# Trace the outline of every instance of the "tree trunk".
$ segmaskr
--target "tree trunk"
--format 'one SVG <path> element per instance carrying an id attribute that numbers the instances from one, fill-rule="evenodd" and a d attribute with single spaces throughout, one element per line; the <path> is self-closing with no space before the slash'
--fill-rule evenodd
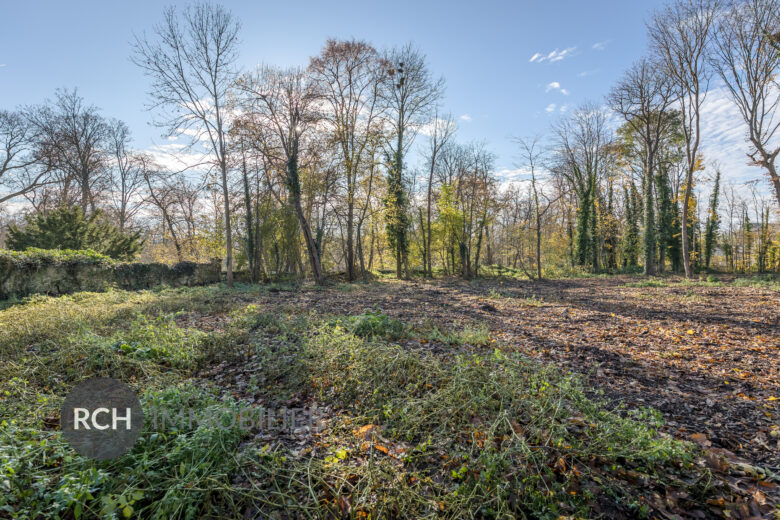
<path id="1" fill-rule="evenodd" d="M 777 172 L 776 168 L 773 161 L 771 162 L 767 161 L 766 166 L 772 183 L 775 191 L 775 195 L 779 206 L 780 206 L 780 177 Z"/>
<path id="2" fill-rule="evenodd" d="M 691 193 L 692 177 L 693 171 L 690 167 L 687 173 L 682 212 L 682 248 L 683 264 L 686 278 L 691 278 L 692 276 L 689 253 L 688 226 L 688 210 L 690 202 Z"/>
<path id="3" fill-rule="evenodd" d="M 645 188 L 644 213 L 644 271 L 643 275 L 651 275 L 655 274 L 655 246 L 656 242 L 655 235 L 655 221 L 653 201 L 653 188 L 651 167 L 648 163 L 644 181 Z"/>
<path id="4" fill-rule="evenodd" d="M 251 194 L 245 158 L 242 157 L 242 167 L 244 194 L 246 213 L 245 219 L 247 239 L 247 257 L 250 273 L 250 279 L 253 283 L 258 281 L 257 261 L 255 251 L 255 237 L 254 233 L 255 229 L 253 223 Z"/>
<path id="5" fill-rule="evenodd" d="M 226 239 L 226 282 L 228 287 L 233 287 L 233 262 L 232 239 L 232 231 L 230 219 L 230 206 L 229 191 L 227 177 L 227 166 L 223 157 L 221 168 L 221 175 L 224 204 L 225 237 Z"/>
<path id="6" fill-rule="evenodd" d="M 347 218 L 347 237 L 346 266 L 347 279 L 351 282 L 355 280 L 355 276 L 354 241 L 353 239 L 354 231 L 353 221 L 354 217 L 354 188 L 351 181 L 348 187 L 347 201 L 348 205 Z"/>
<path id="7" fill-rule="evenodd" d="M 317 285 L 324 285 L 325 281 L 320 259 L 313 237 L 311 230 L 303 212 L 299 197 L 293 197 L 293 203 L 294 209 L 303 233 L 313 274 Z"/>
<path id="8" fill-rule="evenodd" d="M 541 254 L 540 250 L 541 246 L 541 220 L 539 210 L 538 203 L 537 201 L 536 212 L 536 254 L 537 276 L 537 280 L 542 280 Z"/>
<path id="9" fill-rule="evenodd" d="M 432 200 L 432 187 L 435 162 L 435 149 L 432 157 L 427 192 L 427 229 L 426 244 L 425 248 L 427 253 L 427 275 L 429 278 L 433 278 L 432 269 L 432 243 L 431 234 L 432 224 L 431 220 Z"/>

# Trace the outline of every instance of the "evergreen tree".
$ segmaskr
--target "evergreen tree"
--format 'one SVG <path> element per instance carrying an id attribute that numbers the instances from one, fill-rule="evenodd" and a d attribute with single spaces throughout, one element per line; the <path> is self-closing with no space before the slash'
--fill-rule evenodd
<path id="1" fill-rule="evenodd" d="M 408 208 L 408 202 L 403 181 L 401 152 L 396 150 L 394 159 L 389 166 L 387 175 L 388 191 L 385 199 L 386 217 L 386 229 L 389 245 L 396 257 L 397 276 L 401 277 L 401 267 L 407 265 L 407 258 L 409 249 L 408 232 L 409 225 Z"/>
<path id="2" fill-rule="evenodd" d="M 767 262 L 768 250 L 770 245 L 769 228 L 769 207 L 767 206 L 761 214 L 761 221 L 759 225 L 759 246 L 757 263 L 759 273 L 765 272 Z"/>
<path id="3" fill-rule="evenodd" d="M 716 169 L 716 175 L 712 194 L 708 211 L 704 241 L 704 267 L 709 270 L 712 255 L 717 239 L 717 235 L 719 226 L 718 207 L 720 176 L 720 171 Z"/>
<path id="4" fill-rule="evenodd" d="M 675 272 L 680 272 L 683 266 L 682 261 L 682 241 L 681 218 L 681 209 L 679 203 L 675 200 L 672 204 L 672 215 L 673 217 L 671 231 L 671 241 L 668 247 L 668 255 L 672 265 L 672 270 Z"/>
<path id="5" fill-rule="evenodd" d="M 752 261 L 753 228 L 746 206 L 743 210 L 743 230 L 744 236 L 743 259 L 743 272 L 748 272 L 750 269 Z"/>
<path id="6" fill-rule="evenodd" d="M 638 264 L 639 246 L 638 208 L 636 190 L 632 182 L 630 193 L 628 187 L 624 187 L 624 193 L 626 213 L 626 226 L 622 244 L 623 254 L 623 267 L 633 267 Z"/>
<path id="7" fill-rule="evenodd" d="M 655 274 L 656 240 L 655 218 L 653 196 L 653 179 L 651 175 L 646 175 L 643 181 L 644 198 L 643 231 L 643 247 L 644 259 L 643 257 L 644 275 L 650 275 Z"/>
<path id="8" fill-rule="evenodd" d="M 671 187 L 669 181 L 668 171 L 665 169 L 660 169 L 655 177 L 658 211 L 657 221 L 658 259 L 658 272 L 662 273 L 665 269 L 665 265 L 667 254 L 671 260 L 671 248 L 674 241 L 674 203 L 672 200 Z"/>
<path id="9" fill-rule="evenodd" d="M 87 217 L 81 208 L 76 206 L 65 206 L 47 213 L 28 216 L 25 227 L 20 228 L 13 224 L 9 226 L 7 242 L 9 249 L 20 251 L 30 248 L 51 249 L 92 250 L 118 260 L 132 260 L 144 244 L 139 232 L 127 234 L 120 232 L 118 228 L 104 219 L 99 209 Z"/>

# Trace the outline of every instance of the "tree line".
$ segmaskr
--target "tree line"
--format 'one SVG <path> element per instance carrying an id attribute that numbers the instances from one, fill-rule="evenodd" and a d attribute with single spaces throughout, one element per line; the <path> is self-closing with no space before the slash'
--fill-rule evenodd
<path id="1" fill-rule="evenodd" d="M 161 22 L 133 40 L 131 60 L 149 77 L 149 99 L 154 121 L 190 160 L 179 167 L 163 166 L 152 154 L 134 149 L 129 128 L 86 102 L 75 90 L 58 90 L 52 101 L 0 112 L 0 205 L 23 199 L 29 209 L 26 224 L 12 224 L 5 242 L 10 247 L 44 246 L 53 248 L 69 226 L 102 231 L 116 256 L 166 260 L 224 258 L 228 285 L 239 270 L 254 281 L 286 275 L 309 276 L 324 284 L 327 272 L 342 272 L 348 281 L 366 278 L 371 271 L 392 269 L 398 277 L 444 273 L 471 279 L 486 266 L 507 266 L 536 279 L 555 272 L 638 270 L 650 275 L 672 270 L 687 275 L 710 268 L 749 272 L 780 271 L 780 249 L 774 217 L 780 204 L 780 182 L 774 162 L 779 151 L 777 122 L 780 9 L 774 0 L 674 0 L 647 20 L 649 51 L 623 74 L 602 102 L 587 102 L 553 124 L 547 137 L 516 138 L 523 182 L 502 182 L 495 170 L 495 157 L 484 142 L 459 142 L 453 117 L 442 112 L 445 82 L 434 74 L 423 52 L 411 44 L 381 50 L 362 40 L 328 40 L 305 68 L 262 66 L 250 71 L 238 69 L 240 22 L 222 6 L 204 3 L 166 10 Z M 746 160 L 765 172 L 776 200 L 765 199 L 756 183 L 738 191 L 734 185 L 722 186 L 721 167 L 702 155 L 702 107 L 713 83 L 723 85 L 746 124 Z M 710 199 L 700 201 L 696 186 L 710 182 Z"/>

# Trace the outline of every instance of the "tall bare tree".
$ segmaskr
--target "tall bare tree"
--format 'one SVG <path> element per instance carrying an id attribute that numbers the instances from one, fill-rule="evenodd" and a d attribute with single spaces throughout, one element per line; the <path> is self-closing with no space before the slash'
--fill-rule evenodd
<path id="1" fill-rule="evenodd" d="M 39 153 L 35 146 L 35 139 L 34 130 L 22 113 L 13 111 L 0 110 L 0 191 L 0 204 L 31 192 L 51 182 L 51 170 L 50 161 Z"/>
<path id="2" fill-rule="evenodd" d="M 313 275 L 317 284 L 321 285 L 325 283 L 320 254 L 302 204 L 300 167 L 301 157 L 307 146 L 307 133 L 311 133 L 320 118 L 316 108 L 318 97 L 313 85 L 305 71 L 294 69 L 282 70 L 265 67 L 253 74 L 244 75 L 241 79 L 243 117 L 247 119 L 245 126 L 254 130 L 254 143 L 258 150 L 266 156 L 272 169 L 282 172 L 289 200 L 303 233 Z"/>
<path id="3" fill-rule="evenodd" d="M 193 145 L 205 145 L 212 158 L 212 165 L 219 173 L 224 208 L 227 284 L 233 286 L 233 254 L 227 137 L 229 126 L 228 102 L 235 85 L 239 24 L 229 11 L 220 6 L 207 3 L 196 3 L 186 7 L 180 15 L 173 6 L 165 10 L 163 23 L 154 27 L 154 38 L 136 36 L 132 60 L 153 80 L 149 94 L 152 99 L 151 108 L 163 111 L 159 123 L 168 129 L 169 135 L 180 135 L 187 131 L 191 132 Z"/>
<path id="4" fill-rule="evenodd" d="M 556 174 L 563 177 L 571 187 L 576 197 L 578 205 L 577 212 L 575 257 L 578 265 L 586 265 L 589 261 L 594 271 L 599 272 L 599 250 L 596 207 L 599 194 L 599 179 L 603 174 L 607 155 L 612 138 L 607 126 L 606 112 L 600 107 L 592 103 L 586 103 L 557 124 L 554 129 L 556 136 L 551 170 Z"/>
<path id="5" fill-rule="evenodd" d="M 649 275 L 656 274 L 656 241 L 653 193 L 653 184 L 657 166 L 657 158 L 665 133 L 674 120 L 668 114 L 669 109 L 674 100 L 673 90 L 669 81 L 659 70 L 658 66 L 647 59 L 642 59 L 631 67 L 609 94 L 608 99 L 611 108 L 624 117 L 631 133 L 638 138 L 636 143 L 640 149 L 643 175 L 644 209 L 644 274 Z"/>
<path id="6" fill-rule="evenodd" d="M 539 186 L 537 168 L 545 162 L 546 156 L 545 152 L 539 145 L 539 137 L 531 138 L 516 138 L 515 142 L 520 146 L 521 166 L 527 169 L 531 177 L 531 184 L 530 189 L 532 198 L 534 218 L 535 240 L 536 278 L 542 280 L 541 244 L 542 230 L 542 219 L 555 202 L 560 199 L 560 195 L 555 198 L 548 197 L 543 187 Z"/>
<path id="7" fill-rule="evenodd" d="M 780 141 L 777 135 L 780 120 L 775 118 L 780 97 L 778 78 L 780 63 L 780 54 L 773 44 L 771 35 L 780 28 L 780 4 L 775 0 L 741 0 L 733 5 L 719 20 L 713 39 L 713 50 L 711 63 L 727 87 L 748 128 L 747 140 L 752 148 L 747 154 L 753 164 L 764 168 L 775 191 L 776 200 L 780 206 L 780 181 L 775 162 L 780 150 Z"/>
<path id="8" fill-rule="evenodd" d="M 387 199 L 388 230 L 389 240 L 396 257 L 396 274 L 400 279 L 404 265 L 408 268 L 407 256 L 409 243 L 407 234 L 408 220 L 405 188 L 403 175 L 405 154 L 411 146 L 418 131 L 430 119 L 437 102 L 443 94 L 444 86 L 443 79 L 434 79 L 429 70 L 424 55 L 410 43 L 390 50 L 384 58 L 387 71 L 382 91 L 383 99 L 388 112 L 387 123 L 391 130 L 391 138 L 386 141 L 390 159 L 389 187 Z"/>
<path id="9" fill-rule="evenodd" d="M 108 150 L 111 156 L 110 174 L 111 194 L 109 202 L 118 221 L 119 230 L 123 231 L 129 222 L 142 207 L 143 199 L 140 193 L 144 183 L 143 169 L 148 164 L 147 160 L 129 149 L 131 138 L 129 129 L 124 122 L 117 120 L 111 120 L 108 124 Z"/>
<path id="10" fill-rule="evenodd" d="M 359 175 L 367 158 L 367 150 L 379 131 L 382 108 L 379 102 L 379 91 L 384 71 L 378 52 L 370 45 L 362 40 L 340 41 L 332 40 L 327 41 L 319 55 L 311 59 L 310 68 L 317 90 L 317 94 L 327 107 L 323 112 L 323 119 L 327 122 L 341 162 L 346 182 L 346 273 L 349 281 L 355 280 L 355 198 Z"/>
<path id="11" fill-rule="evenodd" d="M 105 180 L 107 160 L 107 147 L 108 125 L 95 106 L 85 104 L 84 100 L 75 89 L 71 91 L 63 90 L 57 91 L 54 101 L 28 108 L 26 112 L 27 118 L 33 126 L 37 141 L 40 157 L 46 157 L 53 167 L 61 172 L 61 178 L 75 181 L 80 189 L 80 203 L 85 215 L 96 210 L 95 194 Z"/>
<path id="12" fill-rule="evenodd" d="M 674 0 L 671 4 L 654 14 L 648 25 L 651 45 L 665 72 L 674 86 L 676 99 L 681 113 L 686 155 L 686 175 L 682 214 L 682 236 L 683 262 L 686 278 L 692 276 L 688 230 L 689 211 L 693 187 L 693 177 L 700 164 L 699 153 L 701 136 L 700 121 L 701 110 L 711 77 L 711 72 L 707 65 L 707 53 L 716 17 L 722 0 Z"/>
<path id="13" fill-rule="evenodd" d="M 426 199 L 427 208 L 426 213 L 426 226 L 423 230 L 424 234 L 426 269 L 428 277 L 433 277 L 432 262 L 432 208 L 434 181 L 435 173 L 442 149 L 445 147 L 455 133 L 456 127 L 451 114 L 441 119 L 438 116 L 438 112 L 435 112 L 429 139 L 427 163 L 428 161 L 428 177 Z"/>

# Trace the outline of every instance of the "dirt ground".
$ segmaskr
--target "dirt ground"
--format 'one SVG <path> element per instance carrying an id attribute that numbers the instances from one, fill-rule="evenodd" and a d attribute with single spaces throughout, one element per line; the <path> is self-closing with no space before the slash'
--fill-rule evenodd
<path id="1" fill-rule="evenodd" d="M 547 361 L 584 376 L 594 392 L 602 391 L 610 408 L 650 406 L 664 414 L 666 431 L 681 439 L 692 440 L 716 452 L 780 473 L 780 292 L 761 287 L 707 286 L 685 285 L 671 278 L 661 287 L 635 287 L 642 279 L 633 276 L 542 281 L 486 280 L 475 282 L 441 280 L 430 282 L 381 282 L 344 286 L 324 290 L 272 291 L 261 296 L 258 305 L 270 309 L 281 307 L 312 310 L 327 314 L 356 314 L 376 308 L 408 324 L 432 322 L 443 328 L 454 329 L 471 324 L 487 323 L 496 344 Z M 450 346 L 407 340 L 408 347 L 429 349 L 446 354 Z"/>

